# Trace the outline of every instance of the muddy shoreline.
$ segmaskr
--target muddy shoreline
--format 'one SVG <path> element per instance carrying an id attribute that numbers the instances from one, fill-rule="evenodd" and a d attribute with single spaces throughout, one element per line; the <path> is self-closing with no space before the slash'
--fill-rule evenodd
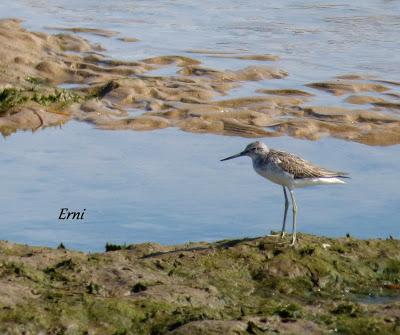
<path id="1" fill-rule="evenodd" d="M 224 70 L 205 67 L 195 58 L 196 50 L 192 51 L 189 57 L 178 55 L 153 57 L 137 61 L 119 61 L 107 57 L 103 46 L 92 44 L 72 32 L 81 33 L 82 28 L 72 28 L 55 35 L 26 31 L 18 19 L 0 20 L 0 126 L 0 131 L 5 137 L 19 130 L 35 130 L 64 123 L 72 119 L 91 123 L 100 129 L 111 130 L 129 129 L 136 130 L 150 130 L 172 127 L 191 132 L 248 137 L 263 137 L 289 135 L 298 138 L 314 140 L 328 136 L 373 145 L 391 145 L 400 143 L 400 106 L 398 90 L 400 83 L 356 74 L 343 75 L 321 82 L 306 84 L 303 89 L 278 89 L 258 90 L 253 96 L 229 99 L 230 91 L 248 81 L 266 81 L 283 80 L 290 74 L 274 65 L 280 55 L 245 55 L 210 53 L 212 57 L 223 57 L 258 61 L 258 65 L 243 66 L 240 70 Z M 314 97 L 322 92 L 337 98 L 337 106 L 321 106 L 312 104 Z M 172 65 L 179 68 L 175 76 L 152 76 L 151 71 Z M 106 37 L 114 36 L 115 32 L 90 29 L 84 31 Z M 132 116 L 129 110 L 142 111 L 139 115 Z M 347 104 L 352 104 L 355 108 L 348 108 Z M 345 101 L 346 107 L 341 106 Z"/>
<path id="2" fill-rule="evenodd" d="M 400 334 L 400 241 L 392 239 L 357 240 L 350 237 L 331 238 L 300 234 L 299 243 L 295 248 L 289 246 L 289 239 L 282 242 L 274 237 L 262 237 L 220 241 L 212 243 L 190 243 L 183 245 L 167 246 L 151 243 L 132 245 L 107 244 L 105 253 L 86 253 L 69 250 L 62 244 L 56 249 L 23 245 L 0 241 L 0 330 L 2 334 L 237 334 L 326 334 L 332 332 L 342 334 Z"/>

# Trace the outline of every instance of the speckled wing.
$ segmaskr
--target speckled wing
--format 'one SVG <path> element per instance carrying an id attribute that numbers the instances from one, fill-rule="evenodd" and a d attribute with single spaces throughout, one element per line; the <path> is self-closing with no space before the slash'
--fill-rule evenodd
<path id="1" fill-rule="evenodd" d="M 278 166 L 284 171 L 293 175 L 295 179 L 312 178 L 332 178 L 337 177 L 348 178 L 344 172 L 333 171 L 313 165 L 313 164 L 295 155 L 286 152 L 275 150 L 271 150 L 268 154 L 268 160 L 269 160 Z"/>

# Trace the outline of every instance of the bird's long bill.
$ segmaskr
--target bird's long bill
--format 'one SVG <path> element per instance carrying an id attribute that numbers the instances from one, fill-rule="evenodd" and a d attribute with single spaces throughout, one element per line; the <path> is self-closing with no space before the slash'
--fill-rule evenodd
<path id="1" fill-rule="evenodd" d="M 220 161 L 224 161 L 232 159 L 243 156 L 243 154 L 245 153 L 241 152 L 237 154 L 226 158 L 220 160 Z"/>

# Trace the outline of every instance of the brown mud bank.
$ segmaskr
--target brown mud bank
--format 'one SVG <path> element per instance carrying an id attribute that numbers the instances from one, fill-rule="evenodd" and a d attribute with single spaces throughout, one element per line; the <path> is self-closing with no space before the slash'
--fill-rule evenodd
<path id="1" fill-rule="evenodd" d="M 224 70 L 205 67 L 195 58 L 180 56 L 161 56 L 135 61 L 120 61 L 107 58 L 101 45 L 93 45 L 83 38 L 65 32 L 84 32 L 113 38 L 116 32 L 84 28 L 62 28 L 63 33 L 53 35 L 28 31 L 22 28 L 18 20 L 0 20 L 0 130 L 3 135 L 8 135 L 18 130 L 33 130 L 66 122 L 72 119 L 89 122 L 102 129 L 117 130 L 121 129 L 146 130 L 175 127 L 185 131 L 249 137 L 262 137 L 286 135 L 313 140 L 328 136 L 374 145 L 390 145 L 400 143 L 400 121 L 399 82 L 365 77 L 353 74 L 340 76 L 334 80 L 305 85 L 303 89 L 261 89 L 253 96 L 230 99 L 230 91 L 250 81 L 266 81 L 283 80 L 289 74 L 281 69 L 263 64 L 279 60 L 275 55 L 252 55 L 220 54 L 216 52 L 215 56 L 233 58 L 257 63 L 238 70 Z M 313 99 L 320 94 L 331 94 L 339 99 L 338 106 L 346 102 L 346 107 L 324 106 L 313 106 Z M 176 75 L 156 76 L 151 71 L 174 65 L 178 68 Z M 356 108 L 348 108 L 348 104 L 354 104 Z"/>
<path id="2" fill-rule="evenodd" d="M 5 334 L 235 334 L 400 334 L 400 240 L 358 240 L 350 237 L 337 239 L 300 234 L 299 243 L 295 248 L 289 246 L 289 240 L 283 241 L 274 237 L 266 237 L 219 241 L 214 243 L 192 243 L 174 246 L 163 246 L 152 243 L 119 246 L 107 244 L 105 253 L 83 253 L 62 248 L 54 249 L 21 245 L 0 241 L 0 333 Z"/>

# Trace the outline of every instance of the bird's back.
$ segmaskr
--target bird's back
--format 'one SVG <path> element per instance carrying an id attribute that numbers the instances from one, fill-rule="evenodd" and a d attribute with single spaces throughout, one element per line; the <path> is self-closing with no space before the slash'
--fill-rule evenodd
<path id="1" fill-rule="evenodd" d="M 334 171 L 324 168 L 317 166 L 310 162 L 305 160 L 300 157 L 293 154 L 282 151 L 271 149 L 265 157 L 267 164 L 276 165 L 284 171 L 292 175 L 294 179 L 317 178 L 348 178 L 345 172 Z"/>

